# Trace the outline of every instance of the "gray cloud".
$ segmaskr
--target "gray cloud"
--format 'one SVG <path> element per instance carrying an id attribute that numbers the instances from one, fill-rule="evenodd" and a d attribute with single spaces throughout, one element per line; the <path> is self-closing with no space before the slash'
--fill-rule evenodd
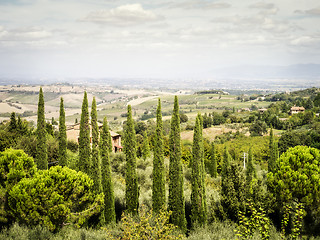
<path id="1" fill-rule="evenodd" d="M 173 8 L 179 8 L 191 10 L 198 9 L 222 9 L 229 8 L 232 6 L 228 3 L 222 2 L 215 2 L 211 3 L 206 1 L 200 0 L 202 1 L 191 0 L 193 1 L 187 1 L 180 3 L 172 3 L 170 7 Z"/>
<path id="2" fill-rule="evenodd" d="M 306 14 L 320 16 L 320 7 L 316 8 L 315 8 L 305 11 Z"/>
<path id="3" fill-rule="evenodd" d="M 302 11 L 304 10 L 295 10 L 294 13 L 299 14 L 314 16 L 320 16 L 320 7 L 316 8 L 313 8 L 308 10 Z"/>
<path id="4" fill-rule="evenodd" d="M 249 6 L 249 8 L 265 9 L 271 9 L 275 8 L 275 5 L 272 3 L 258 2 L 256 3 L 255 3 Z"/>
<path id="5" fill-rule="evenodd" d="M 109 24 L 119 26 L 125 26 L 141 24 L 145 23 L 150 22 L 158 21 L 163 19 L 163 17 L 157 15 L 151 11 L 143 9 L 142 4 L 127 4 L 108 10 L 100 10 L 91 12 L 84 18 L 80 20 L 90 22 L 102 24 Z"/>

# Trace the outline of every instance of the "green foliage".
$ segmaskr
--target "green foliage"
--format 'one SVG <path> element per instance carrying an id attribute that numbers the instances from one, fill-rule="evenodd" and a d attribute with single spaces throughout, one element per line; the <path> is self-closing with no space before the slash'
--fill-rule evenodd
<path id="1" fill-rule="evenodd" d="M 248 185 L 252 180 L 255 176 L 256 178 L 256 173 L 253 161 L 252 147 L 249 148 L 248 158 L 248 162 L 246 172 L 246 181 Z"/>
<path id="2" fill-rule="evenodd" d="M 59 125 L 59 165 L 64 166 L 68 165 L 67 164 L 67 138 L 66 133 L 65 114 L 63 101 L 63 98 L 61 98 L 60 102 L 60 106 Z"/>
<path id="3" fill-rule="evenodd" d="M 36 157 L 35 159 L 38 169 L 47 169 L 48 167 L 47 152 L 47 143 L 46 145 L 47 137 L 46 124 L 45 119 L 44 100 L 42 88 L 40 86 L 39 97 L 38 108 L 37 129 L 37 138 L 36 153 Z"/>
<path id="4" fill-rule="evenodd" d="M 277 167 L 276 171 L 268 173 L 268 186 L 270 190 L 275 196 L 280 209 L 283 209 L 285 215 L 290 213 L 291 210 L 285 209 L 294 203 L 301 204 L 308 214 L 308 218 L 312 218 L 314 215 L 319 215 L 320 197 L 320 162 L 319 164 L 320 156 L 320 150 L 304 146 L 296 146 L 296 147 L 288 149 L 285 153 L 280 156 L 276 163 Z M 287 218 L 284 214 L 284 221 L 282 225 L 286 225 Z M 311 229 L 311 226 L 307 227 Z"/>
<path id="5" fill-rule="evenodd" d="M 265 133 L 267 133 L 267 126 L 265 122 L 260 120 L 255 121 L 252 125 L 251 125 L 249 129 L 251 137 L 252 136 L 261 136 Z"/>
<path id="6" fill-rule="evenodd" d="M 33 159 L 26 154 L 21 150 L 8 149 L 5 151 L 0 153 L 0 223 L 5 223 L 14 218 L 10 213 L 8 206 L 8 193 L 21 179 L 25 178 L 29 178 L 33 176 L 37 171 L 36 166 Z"/>
<path id="7" fill-rule="evenodd" d="M 288 150 L 283 154 L 280 157 L 277 161 L 277 170 L 273 173 L 268 173 L 268 183 L 272 190 L 275 194 L 279 202 L 288 203 L 295 199 L 309 207 L 313 206 L 318 208 L 320 201 L 320 161 L 320 153 L 318 149 L 302 146 L 297 146 Z"/>
<path id="8" fill-rule="evenodd" d="M 180 122 L 183 123 L 188 122 L 188 116 L 187 115 L 182 113 L 181 115 L 180 113 Z"/>
<path id="9" fill-rule="evenodd" d="M 125 127 L 124 144 L 124 150 L 126 157 L 126 204 L 128 212 L 133 213 L 138 213 L 139 197 L 139 193 L 137 180 L 136 163 L 136 139 L 134 127 L 134 123 L 132 118 L 132 114 L 131 105 L 128 105 L 127 118 L 127 122 Z"/>
<path id="10" fill-rule="evenodd" d="M 246 196 L 245 187 L 245 178 L 242 170 L 240 166 L 234 163 L 231 164 L 231 158 L 229 153 L 227 149 L 225 149 L 224 157 L 221 175 L 221 198 L 220 205 L 217 206 L 216 213 L 217 217 L 222 220 L 229 219 L 236 222 L 238 221 L 238 215 L 239 211 L 243 211 L 245 208 L 244 204 Z"/>
<path id="11" fill-rule="evenodd" d="M 217 162 L 216 151 L 214 142 L 212 142 L 211 147 L 210 161 L 209 168 L 209 172 L 212 177 L 215 178 L 217 177 Z"/>
<path id="12" fill-rule="evenodd" d="M 59 229 L 63 226 L 69 224 L 74 224 L 81 227 L 89 217 L 100 212 L 103 207 L 103 194 L 96 195 L 93 191 L 93 182 L 86 174 L 72 170 L 66 167 L 57 166 L 52 167 L 48 170 L 40 171 L 35 174 L 33 178 L 24 178 L 9 191 L 8 204 L 12 213 L 18 222 L 30 226 L 34 226 L 40 224 L 46 226 L 52 231 Z"/>
<path id="13" fill-rule="evenodd" d="M 9 124 L 8 129 L 10 132 L 14 132 L 17 128 L 17 123 L 16 119 L 15 112 L 12 112 L 11 115 Z"/>
<path id="14" fill-rule="evenodd" d="M 164 209 L 166 203 L 165 180 L 165 174 L 164 157 L 163 134 L 163 127 L 161 109 L 161 102 L 159 98 L 158 102 L 157 113 L 157 124 L 156 128 L 155 137 L 153 165 L 153 173 L 152 196 L 152 204 L 154 212 L 157 213 L 162 209 Z"/>
<path id="15" fill-rule="evenodd" d="M 150 150 L 148 138 L 147 133 L 145 130 L 143 137 L 143 147 L 142 152 L 142 156 L 145 160 L 148 157 L 150 157 Z"/>
<path id="16" fill-rule="evenodd" d="M 114 223 L 116 219 L 115 210 L 115 204 L 113 184 L 111 176 L 111 169 L 109 156 L 108 141 L 110 132 L 109 131 L 108 123 L 106 118 L 105 116 L 103 123 L 102 132 L 101 130 L 100 139 L 100 146 L 101 166 L 101 174 L 102 186 L 104 194 L 105 200 L 104 198 L 105 205 L 104 209 L 105 219 L 106 223 Z"/>
<path id="17" fill-rule="evenodd" d="M 94 183 L 94 191 L 97 193 L 102 193 L 103 191 L 102 185 L 101 182 L 101 162 L 99 154 L 99 129 L 97 119 L 97 110 L 95 97 L 93 97 L 91 108 L 91 117 L 92 139 L 92 147 L 91 164 L 90 175 L 89 175 L 92 179 Z M 97 216 L 93 216 L 93 224 L 100 226 L 104 225 L 105 221 L 105 215 L 103 211 Z"/>
<path id="18" fill-rule="evenodd" d="M 205 184 L 204 177 L 205 179 L 204 160 L 204 151 L 203 146 L 202 129 L 201 116 L 202 115 L 198 114 L 195 125 L 194 130 L 193 142 L 191 167 L 192 171 L 191 184 L 192 188 L 191 199 L 191 220 L 193 225 L 197 224 L 202 225 L 206 224 L 207 218 L 206 200 L 205 189 Z"/>
<path id="19" fill-rule="evenodd" d="M 278 157 L 278 149 L 277 144 L 274 139 L 273 133 L 273 129 L 271 128 L 270 132 L 269 143 L 269 153 L 268 166 L 268 170 L 269 172 L 273 172 L 276 168 L 276 161 Z"/>
<path id="20" fill-rule="evenodd" d="M 255 205 L 250 201 L 249 201 L 245 203 L 246 207 L 246 211 L 239 211 L 239 224 L 236 235 L 241 239 L 247 239 L 254 234 L 255 230 L 259 231 L 262 240 L 270 239 L 270 226 L 271 222 L 264 210 L 260 207 L 261 208 L 256 209 Z"/>
<path id="21" fill-rule="evenodd" d="M 99 143 L 99 131 L 97 119 L 97 115 L 96 102 L 95 97 L 93 97 L 91 109 L 91 117 L 92 137 L 92 152 L 91 165 L 90 174 L 89 176 L 93 179 L 94 183 L 94 190 L 99 193 L 103 192 L 102 191 L 101 180 L 101 165 L 99 155 L 99 151 L 98 147 Z"/>
<path id="22" fill-rule="evenodd" d="M 183 171 L 181 157 L 181 146 L 180 127 L 179 108 L 178 99 L 175 95 L 174 102 L 174 107 L 171 120 L 171 128 L 169 140 L 170 154 L 169 177 L 169 189 L 168 208 L 172 213 L 171 218 L 171 222 L 177 226 L 183 231 L 186 232 L 185 204 L 183 187 L 184 187 Z"/>
<path id="23" fill-rule="evenodd" d="M 120 232 L 107 230 L 107 239 L 120 239 L 133 240 L 138 239 L 145 240 L 154 239 L 173 240 L 184 239 L 183 235 L 178 233 L 175 226 L 169 223 L 169 218 L 172 213 L 162 209 L 159 213 L 155 215 L 152 210 L 148 211 L 143 207 L 139 212 L 139 216 L 133 216 L 130 214 L 123 214 L 121 221 L 119 224 Z"/>
<path id="24" fill-rule="evenodd" d="M 91 163 L 91 156 L 90 135 L 89 118 L 88 103 L 87 94 L 85 91 L 82 106 L 81 119 L 80 123 L 79 144 L 79 153 L 78 170 L 79 170 L 90 175 Z"/>

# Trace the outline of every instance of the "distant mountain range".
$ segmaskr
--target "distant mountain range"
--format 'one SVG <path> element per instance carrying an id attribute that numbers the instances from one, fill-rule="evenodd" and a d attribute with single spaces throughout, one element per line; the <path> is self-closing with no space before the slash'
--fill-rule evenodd
<path id="1" fill-rule="evenodd" d="M 197 77 L 183 78 L 110 78 L 89 78 L 85 77 L 81 78 L 48 78 L 8 77 L 0 76 L 0 85 L 19 84 L 42 84 L 61 83 L 87 85 L 106 85 L 129 88 L 141 88 L 170 89 L 174 90 L 181 89 L 203 90 L 216 89 L 240 89 L 244 90 L 255 89 L 260 89 L 280 91 L 289 91 L 314 87 L 320 87 L 320 64 L 298 64 L 286 66 L 271 66 L 247 65 L 219 68 L 214 69 Z"/>
<path id="2" fill-rule="evenodd" d="M 227 78 L 250 79 L 270 79 L 274 78 L 291 79 L 309 79 L 320 78 L 320 64 L 294 64 L 296 65 L 282 66 L 272 66 L 246 65 L 230 67 L 216 69 L 211 72 L 213 78 Z"/>

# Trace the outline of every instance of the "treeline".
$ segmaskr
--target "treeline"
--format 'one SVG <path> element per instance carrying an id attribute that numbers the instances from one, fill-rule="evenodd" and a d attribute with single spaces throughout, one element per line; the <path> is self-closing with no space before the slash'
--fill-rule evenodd
<path id="1" fill-rule="evenodd" d="M 188 159 L 184 158 L 184 151 L 180 136 L 181 126 L 178 98 L 174 97 L 174 103 L 168 137 L 165 133 L 161 110 L 161 100 L 158 101 L 156 120 L 151 136 L 144 131 L 140 147 L 137 143 L 137 128 L 132 116 L 132 108 L 128 104 L 127 117 L 123 131 L 124 152 L 115 155 L 111 153 L 112 144 L 106 117 L 100 132 L 97 123 L 96 101 L 93 97 L 91 111 L 89 115 L 87 95 L 85 91 L 82 105 L 78 154 L 71 155 L 66 137 L 64 105 L 62 98 L 60 104 L 59 131 L 53 134 L 58 140 L 57 166 L 52 166 L 55 161 L 49 161 L 48 143 L 52 130 L 45 121 L 43 93 L 41 88 L 39 94 L 37 130 L 31 131 L 21 119 L 17 122 L 14 115 L 2 131 L 18 135 L 25 128 L 25 134 L 34 134 L 35 149 L 34 160 L 21 150 L 8 149 L 0 153 L 0 197 L 0 220 L 2 228 L 9 227 L 15 222 L 31 227 L 39 225 L 44 226 L 52 232 L 57 233 L 66 226 L 100 228 L 109 224 L 117 224 L 121 226 L 115 231 L 105 229 L 105 236 L 111 239 L 121 238 L 126 239 L 183 239 L 187 233 L 191 236 L 199 227 L 213 226 L 219 222 L 233 221 L 236 226 L 236 238 L 245 239 L 257 234 L 263 239 L 273 239 L 277 237 L 296 238 L 300 236 L 319 236 L 320 153 L 318 149 L 301 146 L 290 148 L 280 155 L 280 146 L 274 137 L 272 129 L 269 134 L 266 158 L 266 162 L 254 158 L 254 143 L 250 146 L 246 146 L 247 151 L 242 162 L 235 150 L 226 144 L 222 148 L 213 142 L 209 143 L 202 136 L 205 118 L 198 113 L 194 126 L 192 149 Z M 140 205 L 147 184 L 151 189 L 151 211 Z M 122 203 L 116 200 L 115 194 L 119 185 L 120 181 L 125 187 Z M 151 167 L 150 175 L 141 175 L 141 171 L 147 171 Z M 151 176 L 152 184 L 146 183 Z M 253 141 L 262 141 L 257 136 Z"/>

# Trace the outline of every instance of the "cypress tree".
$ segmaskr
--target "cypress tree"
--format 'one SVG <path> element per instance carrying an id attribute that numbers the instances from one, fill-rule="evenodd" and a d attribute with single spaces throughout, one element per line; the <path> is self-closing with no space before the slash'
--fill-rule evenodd
<path id="1" fill-rule="evenodd" d="M 217 166 L 216 151 L 215 146 L 213 141 L 211 144 L 211 148 L 210 165 L 210 173 L 213 178 L 216 178 L 217 176 Z"/>
<path id="2" fill-rule="evenodd" d="M 163 137 L 163 128 L 161 108 L 161 102 L 159 98 L 158 102 L 157 113 L 157 121 L 155 139 L 154 149 L 153 168 L 153 177 L 152 194 L 152 198 L 153 208 L 154 212 L 159 213 L 161 209 L 165 208 L 166 201 L 165 196 L 165 171 L 164 160 Z"/>
<path id="3" fill-rule="evenodd" d="M 223 182 L 227 175 L 229 170 L 230 170 L 230 165 L 231 157 L 229 152 L 227 148 L 227 146 L 224 147 L 223 160 L 221 174 L 221 178 L 222 184 L 223 186 Z"/>
<path id="4" fill-rule="evenodd" d="M 179 110 L 178 99 L 175 95 L 174 102 L 174 107 L 171 120 L 171 127 L 169 139 L 170 162 L 169 165 L 169 190 L 168 207 L 171 212 L 172 210 L 171 221 L 172 223 L 179 227 L 182 231 L 186 232 L 185 204 L 184 195 L 184 189 L 183 191 L 184 184 L 182 163 L 181 156 L 181 147 L 180 124 Z"/>
<path id="5" fill-rule="evenodd" d="M 272 127 L 270 131 L 269 142 L 269 153 L 268 170 L 269 172 L 273 172 L 275 170 L 276 164 L 276 160 L 278 157 L 278 151 L 277 144 L 274 139 L 273 131 Z"/>
<path id="6" fill-rule="evenodd" d="M 110 129 L 109 131 L 108 129 L 107 136 L 107 140 L 109 153 L 113 152 L 112 137 L 111 136 Z M 109 127 L 107 128 L 109 129 Z"/>
<path id="7" fill-rule="evenodd" d="M 38 169 L 42 169 L 43 170 L 48 169 L 47 150 L 47 137 L 45 117 L 44 111 L 45 113 L 44 106 L 44 98 L 42 89 L 40 86 L 39 97 L 38 107 L 37 126 L 37 132 L 36 153 L 36 162 Z"/>
<path id="8" fill-rule="evenodd" d="M 9 131 L 12 132 L 16 130 L 17 128 L 17 124 L 15 112 L 12 112 L 10 118 L 9 127 Z"/>
<path id="9" fill-rule="evenodd" d="M 84 96 L 82 106 L 81 118 L 80 123 L 79 145 L 79 153 L 78 170 L 88 174 L 91 178 L 90 172 L 91 166 L 91 156 L 90 135 L 89 118 L 88 103 L 87 94 L 88 93 L 84 92 Z"/>
<path id="10" fill-rule="evenodd" d="M 65 113 L 63 99 L 61 96 L 60 102 L 60 106 L 59 125 L 59 165 L 64 166 L 68 165 L 67 164 L 67 141 L 66 130 L 65 117 Z"/>
<path id="11" fill-rule="evenodd" d="M 248 162 L 246 172 L 246 178 L 247 184 L 250 184 L 251 180 L 252 182 L 253 177 L 257 176 L 256 175 L 254 166 L 253 161 L 252 147 L 250 145 L 248 156 Z"/>
<path id="12" fill-rule="evenodd" d="M 99 151 L 98 147 L 99 141 L 99 131 L 97 119 L 97 113 L 96 102 L 95 97 L 93 97 L 91 109 L 91 118 L 92 138 L 92 147 L 91 162 L 92 166 L 91 170 L 91 174 L 90 174 L 94 182 L 94 188 L 97 193 L 101 193 L 102 192 L 101 179 L 101 165 L 99 155 Z"/>
<path id="13" fill-rule="evenodd" d="M 150 150 L 148 138 L 147 133 L 148 132 L 144 131 L 144 136 L 143 134 L 144 139 L 143 140 L 143 144 L 142 155 L 144 159 L 147 159 L 145 158 L 150 157 Z"/>
<path id="14" fill-rule="evenodd" d="M 109 155 L 109 144 L 108 146 L 109 130 L 108 123 L 106 118 L 105 116 L 103 123 L 102 132 L 101 130 L 100 137 L 100 149 L 101 163 L 102 161 L 101 167 L 101 171 L 102 187 L 104 194 L 105 209 L 104 207 L 105 220 L 107 224 L 111 223 L 115 223 L 116 220 L 115 207 L 114 192 L 112 179 L 110 162 Z"/>
<path id="15" fill-rule="evenodd" d="M 202 115 L 198 114 L 195 125 L 194 130 L 191 167 L 192 168 L 191 183 L 192 187 L 191 200 L 191 218 L 192 224 L 199 223 L 197 224 L 203 225 L 206 223 L 207 217 L 206 205 L 205 188 L 205 181 L 204 174 L 205 176 L 204 167 L 204 158 L 202 130 L 201 123 L 201 116 Z"/>
<path id="16" fill-rule="evenodd" d="M 128 212 L 133 214 L 137 214 L 138 210 L 139 200 L 139 193 L 137 180 L 136 163 L 136 138 L 133 119 L 132 116 L 132 112 L 131 105 L 128 105 L 127 116 L 127 122 L 125 127 L 124 142 L 124 150 L 126 157 L 126 191 L 125 195 L 126 201 L 126 205 Z"/>

